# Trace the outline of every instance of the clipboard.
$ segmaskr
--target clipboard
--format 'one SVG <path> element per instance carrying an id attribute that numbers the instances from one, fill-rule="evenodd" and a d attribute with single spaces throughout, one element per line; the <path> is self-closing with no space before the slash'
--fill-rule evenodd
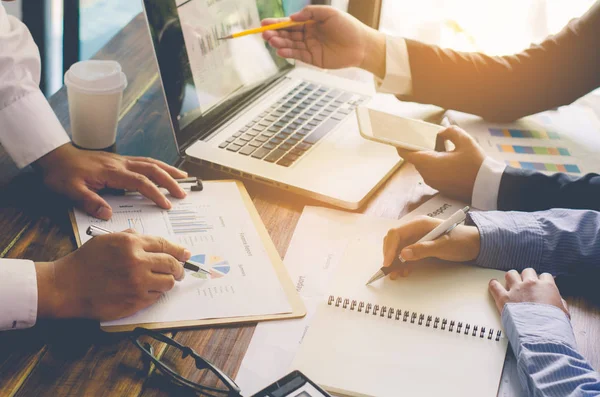
<path id="1" fill-rule="evenodd" d="M 203 181 L 204 184 L 225 183 L 236 183 L 244 204 L 262 241 L 263 245 L 291 307 L 292 311 L 289 313 L 255 316 L 221 318 L 167 322 L 159 322 L 109 326 L 100 326 L 104 332 L 126 332 L 131 331 L 136 327 L 159 330 L 188 328 L 205 327 L 219 325 L 244 324 L 266 321 L 300 318 L 306 316 L 306 309 L 283 263 L 243 183 L 236 180 L 220 180 L 216 181 Z M 79 231 L 72 208 L 69 215 L 78 248 L 82 245 L 79 235 Z"/>

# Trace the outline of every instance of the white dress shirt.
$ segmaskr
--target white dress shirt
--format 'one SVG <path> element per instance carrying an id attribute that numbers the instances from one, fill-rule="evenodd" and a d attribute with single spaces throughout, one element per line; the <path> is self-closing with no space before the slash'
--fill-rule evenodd
<path id="1" fill-rule="evenodd" d="M 402 38 L 387 36 L 386 41 L 386 74 L 383 79 L 375 78 L 375 84 L 378 92 L 395 94 L 396 95 L 412 95 L 412 78 L 406 41 Z M 501 179 L 506 165 L 487 156 L 478 172 L 474 186 L 472 198 L 472 206 L 481 210 L 496 210 Z"/>
<path id="2" fill-rule="evenodd" d="M 24 167 L 60 146 L 69 142 L 69 138 L 39 88 L 41 69 L 39 51 L 25 25 L 13 17 L 8 15 L 0 2 L 0 143 L 19 167 Z M 38 298 L 36 273 L 34 263 L 26 260 L 0 259 L 0 330 L 24 328 L 32 326 L 36 323 Z"/>

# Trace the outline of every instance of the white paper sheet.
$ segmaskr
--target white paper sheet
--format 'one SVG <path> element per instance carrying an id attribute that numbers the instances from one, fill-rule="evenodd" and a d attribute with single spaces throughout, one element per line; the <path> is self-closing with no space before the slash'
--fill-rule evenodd
<path id="1" fill-rule="evenodd" d="M 346 396 L 395 397 L 400 393 L 411 396 L 493 396 L 497 394 L 508 342 L 505 337 L 499 337 L 501 328 L 500 317 L 488 289 L 489 280 L 503 278 L 504 272 L 496 270 L 430 259 L 420 262 L 409 277 L 393 280 L 386 278 L 365 287 L 365 282 L 373 273 L 370 262 L 382 262 L 381 239 L 388 229 L 374 222 L 356 234 L 348 245 L 327 291 L 331 304 L 326 303 L 327 297 L 319 305 L 290 370 L 299 370 L 328 391 Z"/>
<path id="2" fill-rule="evenodd" d="M 117 232 L 131 227 L 140 233 L 160 236 L 186 247 L 192 252 L 192 261 L 199 262 L 212 269 L 210 275 L 186 271 L 186 277 L 152 306 L 124 319 L 103 323 L 105 326 L 249 316 L 291 312 L 291 307 L 253 223 L 235 183 L 215 183 L 205 182 L 203 192 L 190 192 L 185 199 L 170 198 L 174 207 L 169 211 L 160 209 L 153 203 L 139 195 L 119 197 L 104 197 L 113 208 L 113 218 L 108 221 L 97 220 L 76 209 L 75 215 L 82 244 L 91 239 L 84 233 L 90 224 L 95 224 Z"/>
<path id="3" fill-rule="evenodd" d="M 420 215 L 425 215 L 445 219 L 464 206 L 464 204 L 438 195 L 421 206 L 400 220 L 378 218 L 317 207 L 305 207 L 295 231 L 284 261 L 292 279 L 295 283 L 307 309 L 307 316 L 303 319 L 262 323 L 258 324 L 237 376 L 236 381 L 246 396 L 252 395 L 288 373 L 291 364 L 309 327 L 317 306 L 329 292 L 330 280 L 349 245 L 360 235 L 364 235 L 366 231 L 378 230 L 380 232 L 368 236 L 373 243 L 381 243 L 387 230 Z M 372 274 L 380 267 L 381 263 L 374 261 L 371 266 Z"/>

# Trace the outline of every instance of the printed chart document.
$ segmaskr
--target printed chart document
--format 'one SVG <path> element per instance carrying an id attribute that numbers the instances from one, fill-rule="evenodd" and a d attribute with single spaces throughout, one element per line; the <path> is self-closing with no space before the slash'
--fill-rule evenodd
<path id="1" fill-rule="evenodd" d="M 192 252 L 191 262 L 196 262 L 210 268 L 210 274 L 197 273 L 186 270 L 186 277 L 170 291 L 164 294 L 157 303 L 127 318 L 103 323 L 102 326 L 118 326 L 136 324 L 159 323 L 234 317 L 258 316 L 292 312 L 291 305 L 252 218 L 243 200 L 236 182 L 206 182 L 202 192 L 191 192 L 182 200 L 171 198 L 173 205 L 172 210 L 163 210 L 140 195 L 129 195 L 120 197 L 110 196 L 104 197 L 113 208 L 112 220 L 104 221 L 91 217 L 79 210 L 75 210 L 74 214 L 81 244 L 92 238 L 85 233 L 88 226 L 95 224 L 114 231 L 120 231 L 131 228 L 143 234 L 159 236 L 184 246 Z"/>
<path id="2" fill-rule="evenodd" d="M 307 309 L 307 316 L 298 320 L 263 322 L 258 324 L 237 376 L 236 381 L 246 395 L 252 395 L 287 374 L 301 343 L 311 324 L 313 314 L 329 292 L 330 281 L 335 271 L 344 265 L 342 259 L 349 248 L 359 236 L 368 236 L 372 244 L 381 244 L 385 235 L 390 228 L 395 227 L 420 215 L 427 215 L 445 220 L 459 209 L 463 208 L 465 204 L 438 195 L 421 206 L 400 220 L 378 218 L 318 207 L 305 207 L 294 233 L 284 261 L 288 271 Z M 381 266 L 381 259 L 378 255 L 363 265 L 371 272 L 367 279 Z"/>
<path id="3" fill-rule="evenodd" d="M 600 122 L 591 109 L 577 105 L 569 105 L 558 109 L 541 113 L 524 118 L 513 123 L 503 124 L 490 123 L 476 116 L 455 111 L 447 111 L 446 115 L 451 123 L 456 124 L 472 135 L 490 156 L 512 167 L 540 171 L 548 174 L 562 172 L 577 176 L 592 172 L 596 173 L 600 172 L 600 163 L 597 156 L 600 151 Z"/>

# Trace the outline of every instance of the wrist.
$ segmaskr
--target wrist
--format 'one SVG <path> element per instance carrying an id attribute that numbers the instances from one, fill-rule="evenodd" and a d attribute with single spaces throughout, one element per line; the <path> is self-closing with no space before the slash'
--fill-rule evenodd
<path id="1" fill-rule="evenodd" d="M 76 148 L 69 142 L 55 149 L 38 159 L 33 165 L 37 168 L 45 171 L 49 169 L 59 163 L 60 163 L 61 159 L 70 154 L 79 150 Z"/>
<path id="2" fill-rule="evenodd" d="M 60 308 L 61 304 L 60 293 L 56 286 L 55 277 L 55 262 L 36 262 L 35 267 L 37 280 L 38 296 L 38 318 L 59 318 L 61 310 Z"/>
<path id="3" fill-rule="evenodd" d="M 43 318 L 51 318 L 58 319 L 83 317 L 83 311 L 75 293 L 73 293 L 73 287 L 77 281 L 69 279 L 68 274 L 62 270 L 65 265 L 64 261 L 68 260 L 68 256 L 53 262 L 40 262 L 35 264 L 38 284 L 38 317 Z"/>
<path id="4" fill-rule="evenodd" d="M 371 73 L 380 79 L 384 79 L 386 72 L 386 35 L 374 29 L 365 27 L 365 48 L 363 52 L 363 58 L 359 66 L 361 68 Z"/>

